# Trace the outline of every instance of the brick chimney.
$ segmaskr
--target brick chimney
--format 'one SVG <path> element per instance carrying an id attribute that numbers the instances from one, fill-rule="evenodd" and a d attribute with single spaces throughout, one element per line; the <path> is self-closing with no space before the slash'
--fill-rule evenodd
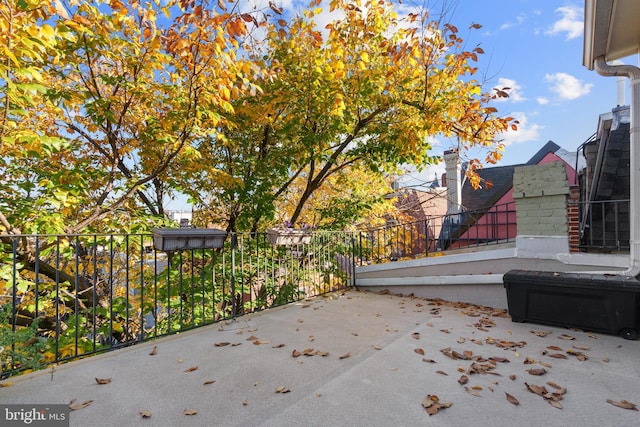
<path id="1" fill-rule="evenodd" d="M 446 167 L 446 184 L 444 182 L 442 186 L 446 185 L 447 190 L 447 215 L 460 213 L 462 204 L 461 197 L 461 166 L 458 149 L 453 149 L 444 152 L 444 159 Z"/>

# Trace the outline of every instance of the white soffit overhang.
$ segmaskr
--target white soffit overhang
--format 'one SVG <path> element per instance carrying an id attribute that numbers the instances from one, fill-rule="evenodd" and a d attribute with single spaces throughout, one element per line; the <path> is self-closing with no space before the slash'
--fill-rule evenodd
<path id="1" fill-rule="evenodd" d="M 594 60 L 603 55 L 607 62 L 626 57 L 638 53 L 640 45 L 640 0 L 585 0 L 584 39 L 583 65 L 590 70 L 594 70 Z"/>

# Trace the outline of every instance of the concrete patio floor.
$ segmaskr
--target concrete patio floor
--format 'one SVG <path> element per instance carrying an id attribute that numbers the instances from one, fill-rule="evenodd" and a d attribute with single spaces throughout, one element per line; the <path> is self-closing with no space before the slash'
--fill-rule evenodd
<path id="1" fill-rule="evenodd" d="M 640 405 L 640 341 L 628 341 L 619 337 L 531 324 L 512 323 L 503 311 L 423 299 L 351 290 L 247 316 L 124 349 L 10 379 L 0 389 L 1 404 L 59 404 L 91 402 L 87 407 L 70 412 L 70 426 L 455 426 L 640 426 L 640 412 L 608 404 L 625 400 Z M 548 382 L 567 389 L 560 399 L 562 410 L 553 406 L 545 398 L 528 390 L 527 386 L 545 386 L 550 393 L 558 391 Z M 422 404 L 427 395 L 453 405 L 429 416 Z M 546 369 L 544 375 L 530 375 L 529 369 Z M 111 379 L 108 384 L 99 385 L 95 379 Z M 518 406 L 508 400 L 506 393 L 519 401 Z M 142 411 L 147 411 L 151 418 L 142 418 Z"/>

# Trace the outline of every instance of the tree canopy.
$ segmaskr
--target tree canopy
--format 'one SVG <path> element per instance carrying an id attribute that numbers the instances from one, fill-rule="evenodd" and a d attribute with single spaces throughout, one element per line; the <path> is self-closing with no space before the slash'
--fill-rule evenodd
<path id="1" fill-rule="evenodd" d="M 432 19 L 426 11 L 398 16 L 391 1 L 314 1 L 298 16 L 291 16 L 270 1 L 264 8 L 251 8 L 242 2 L 197 0 L 1 0 L 0 27 L 3 37 L 0 55 L 0 176 L 0 232 L 43 233 L 144 230 L 165 220 L 163 205 L 177 193 L 187 194 L 196 205 L 203 223 L 214 223 L 232 230 L 256 230 L 281 219 L 339 228 L 365 218 L 377 206 L 388 206 L 386 177 L 402 162 L 423 166 L 435 160 L 428 141 L 433 135 L 456 136 L 465 148 L 485 147 L 487 162 L 496 162 L 503 148 L 496 136 L 516 123 L 511 117 L 501 117 L 490 102 L 505 91 L 487 89 L 475 78 L 482 47 L 467 48 L 456 27 L 443 19 Z M 473 160 L 468 171 L 475 186 L 479 182 L 474 172 L 481 162 Z"/>

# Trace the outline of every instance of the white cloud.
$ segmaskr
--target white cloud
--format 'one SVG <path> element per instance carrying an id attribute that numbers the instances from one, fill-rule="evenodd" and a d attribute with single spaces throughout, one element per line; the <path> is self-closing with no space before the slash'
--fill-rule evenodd
<path id="1" fill-rule="evenodd" d="M 584 83 L 570 74 L 560 72 L 553 74 L 545 74 L 545 80 L 550 83 L 551 83 L 550 90 L 556 93 L 562 100 L 573 100 L 589 93 L 592 86 L 592 84 Z"/>
<path id="2" fill-rule="evenodd" d="M 539 105 L 545 105 L 549 103 L 549 100 L 545 97 L 539 97 L 536 99 Z"/>
<path id="3" fill-rule="evenodd" d="M 505 23 L 500 26 L 500 30 L 505 30 L 515 26 L 521 25 L 526 19 L 526 15 L 518 15 L 515 22 L 511 21 L 509 21 Z"/>
<path id="4" fill-rule="evenodd" d="M 509 95 L 509 98 L 496 98 L 494 102 L 503 102 L 510 101 L 515 103 L 524 101 L 527 99 L 522 95 L 521 88 L 515 80 L 501 77 L 495 87 L 500 89 L 507 88 L 509 89 L 505 90 Z"/>
<path id="5" fill-rule="evenodd" d="M 540 131 L 544 127 L 535 123 L 529 123 L 527 116 L 524 112 L 514 112 L 509 115 L 514 118 L 519 122 L 517 125 L 518 129 L 514 131 L 510 129 L 506 132 L 499 135 L 499 139 L 502 139 L 502 143 L 506 146 L 532 141 L 538 140 L 540 136 Z"/>
<path id="6" fill-rule="evenodd" d="M 559 20 L 555 21 L 551 28 L 544 32 L 547 35 L 554 36 L 559 34 L 566 33 L 566 40 L 569 40 L 580 37 L 582 34 L 584 22 L 583 24 L 582 8 L 577 6 L 564 6 L 556 9 L 555 12 L 561 14 L 562 16 Z"/>

